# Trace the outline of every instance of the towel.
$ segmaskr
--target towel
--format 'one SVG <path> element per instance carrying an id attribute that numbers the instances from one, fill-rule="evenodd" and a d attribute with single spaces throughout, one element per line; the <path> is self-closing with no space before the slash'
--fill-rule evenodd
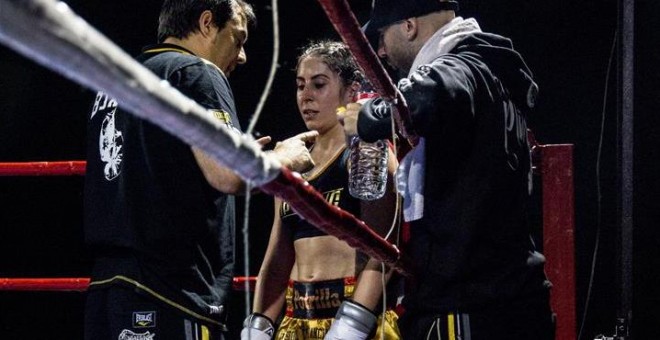
<path id="1" fill-rule="evenodd" d="M 424 208 L 424 187 L 425 161 L 425 137 L 420 137 L 417 145 L 407 153 L 400 163 L 395 175 L 397 191 L 403 196 L 403 220 L 409 222 L 423 218 Z M 456 17 L 437 31 L 423 46 L 414 61 L 410 71 L 409 76 L 420 66 L 430 63 L 438 57 L 451 51 L 461 39 L 470 34 L 482 31 L 474 18 L 464 19 L 460 17 Z M 409 78 L 404 78 L 398 83 L 401 87 L 401 81 L 407 82 Z"/>

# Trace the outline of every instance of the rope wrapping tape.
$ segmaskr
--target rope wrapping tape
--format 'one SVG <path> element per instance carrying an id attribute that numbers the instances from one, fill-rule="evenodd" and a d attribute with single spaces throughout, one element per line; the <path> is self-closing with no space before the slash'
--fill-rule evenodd
<path id="1" fill-rule="evenodd" d="M 86 170 L 86 161 L 55 161 L 53 162 L 8 162 L 0 163 L 0 176 L 61 176 L 84 175 Z"/>
<path id="2" fill-rule="evenodd" d="M 419 137 L 415 133 L 408 108 L 405 99 L 397 89 L 362 31 L 359 24 L 348 3 L 346 0 L 318 0 L 329 19 L 344 42 L 349 48 L 360 66 L 376 91 L 385 99 L 394 103 L 396 108 L 393 115 L 400 133 L 413 146 L 417 145 Z"/>
<path id="3" fill-rule="evenodd" d="M 385 240 L 377 234 L 361 220 L 333 205 L 328 204 L 321 194 L 314 190 L 314 188 L 301 178 L 299 174 L 283 169 L 276 179 L 262 186 L 261 189 L 267 193 L 276 195 L 286 201 L 299 215 L 324 232 L 345 241 L 351 246 L 378 260 L 390 265 L 399 272 L 405 275 L 410 275 L 410 262 L 396 247 Z"/>

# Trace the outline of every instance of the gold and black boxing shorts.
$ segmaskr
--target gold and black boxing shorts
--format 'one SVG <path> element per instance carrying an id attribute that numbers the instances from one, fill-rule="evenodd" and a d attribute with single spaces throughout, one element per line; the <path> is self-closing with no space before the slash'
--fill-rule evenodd
<path id="1" fill-rule="evenodd" d="M 339 307 L 343 301 L 352 297 L 354 292 L 356 279 L 352 277 L 316 282 L 305 282 L 289 281 L 286 294 L 286 313 L 278 329 L 275 339 L 280 340 L 322 340 L 329 329 Z M 381 339 L 382 332 L 385 340 L 397 340 L 401 339 L 397 324 L 398 316 L 393 310 L 387 310 L 384 315 L 378 317 L 378 327 L 374 339 Z"/>

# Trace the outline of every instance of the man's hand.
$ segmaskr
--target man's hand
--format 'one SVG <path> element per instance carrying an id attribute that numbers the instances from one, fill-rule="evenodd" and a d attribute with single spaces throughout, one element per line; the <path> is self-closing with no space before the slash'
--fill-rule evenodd
<path id="1" fill-rule="evenodd" d="M 313 167 L 314 163 L 306 146 L 306 142 L 313 142 L 318 135 L 318 131 L 310 131 L 304 132 L 280 142 L 276 143 L 275 148 L 270 153 L 276 157 L 283 165 L 293 171 L 296 171 L 301 173 L 307 171 Z"/>
<path id="2" fill-rule="evenodd" d="M 257 139 L 256 142 L 262 147 L 271 142 L 272 138 L 269 136 L 265 136 Z"/>
<path id="3" fill-rule="evenodd" d="M 359 136 L 362 141 L 369 142 L 374 142 L 378 140 L 391 137 L 392 132 L 391 125 L 391 118 L 393 107 L 390 102 L 385 101 L 383 98 L 377 97 L 368 100 L 361 104 L 357 103 L 353 103 L 347 104 L 345 108 L 338 108 L 337 115 L 339 121 L 343 126 L 348 141 L 354 136 Z"/>

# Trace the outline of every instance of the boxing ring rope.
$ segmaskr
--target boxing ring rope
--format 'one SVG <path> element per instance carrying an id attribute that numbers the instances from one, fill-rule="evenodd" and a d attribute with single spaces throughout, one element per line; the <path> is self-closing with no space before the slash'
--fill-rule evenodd
<path id="1" fill-rule="evenodd" d="M 72 176 L 77 175 L 84 176 L 86 172 L 86 161 L 77 160 L 75 161 L 51 161 L 29 162 L 0 162 L 0 177 L 5 176 Z M 89 285 L 90 278 L 86 277 L 79 278 L 0 278 L 0 291 L 86 291 Z M 256 277 L 234 277 L 232 286 L 235 291 L 244 291 L 247 283 L 250 290 L 253 290 L 256 283 Z"/>
<path id="2" fill-rule="evenodd" d="M 43 161 L 39 162 L 6 162 L 0 163 L 0 176 L 60 176 L 83 175 L 85 174 L 86 161 Z"/>
<path id="3" fill-rule="evenodd" d="M 546 272 L 553 285 L 551 300 L 552 309 L 557 313 L 557 338 L 567 340 L 576 339 L 575 280 L 574 228 L 573 171 L 573 146 L 569 144 L 551 145 L 540 145 L 530 131 L 527 136 L 532 148 L 534 174 L 542 177 L 542 201 L 544 240 L 544 254 L 547 260 Z M 0 290 L 31 291 L 83 291 L 87 289 L 89 278 L 0 278 Z M 66 162 L 46 162 L 0 163 L 0 176 L 17 175 L 30 175 L 37 173 L 44 176 L 53 175 L 85 175 L 84 161 L 68 161 Z M 235 277 L 233 281 L 233 289 L 237 291 L 245 290 L 245 281 L 249 282 L 252 291 L 257 277 Z M 66 166 L 44 166 L 44 164 L 62 164 Z M 62 173 L 70 170 L 70 173 Z"/>
<path id="4" fill-rule="evenodd" d="M 410 274 L 407 262 L 397 248 L 381 238 L 364 223 L 352 215 L 330 204 L 297 174 L 281 166 L 278 161 L 262 152 L 260 146 L 251 136 L 233 133 L 203 108 L 154 75 L 81 18 L 74 14 L 65 3 L 52 0 L 8 0 L 0 2 L 0 41 L 26 57 L 87 87 L 103 91 L 118 100 L 121 106 L 139 117 L 155 124 L 189 144 L 197 147 L 222 164 L 233 170 L 246 181 L 269 194 L 277 196 L 286 201 L 304 218 L 324 232 L 334 235 L 372 257 L 388 264 L 401 273 Z"/>
<path id="5" fill-rule="evenodd" d="M 0 0 L 0 42 L 38 63 L 90 88 L 105 91 L 119 101 L 130 112 L 161 127 L 189 144 L 199 148 L 221 163 L 235 171 L 245 180 L 266 192 L 289 202 L 298 213 L 320 229 L 345 241 L 350 245 L 394 267 L 399 272 L 410 275 L 412 267 L 405 256 L 354 216 L 328 203 L 297 174 L 284 168 L 274 159 L 267 156 L 250 136 L 233 134 L 201 107 L 155 76 L 70 10 L 66 4 L 52 0 Z M 553 309 L 558 313 L 557 339 L 575 339 L 573 236 L 574 231 L 573 206 L 572 145 L 542 145 L 534 144 L 534 155 L 541 159 L 539 171 L 543 179 L 544 250 L 546 254 L 548 275 L 555 285 L 551 297 Z M 402 134 L 414 146 L 417 138 L 412 129 L 405 101 L 394 86 L 360 30 L 359 26 L 346 1 L 319 0 L 331 21 L 351 50 L 378 92 L 395 104 L 398 110 L 394 117 Z M 27 279 L 0 279 L 0 290 L 83 290 L 89 282 L 87 278 Z M 49 171 L 36 171 L 41 175 Z M 557 294 L 560 287 L 563 293 Z"/>
<path id="6" fill-rule="evenodd" d="M 0 278 L 0 291 L 80 291 L 86 291 L 90 282 L 90 278 Z"/>
<path id="7" fill-rule="evenodd" d="M 81 292 L 87 290 L 90 282 L 90 278 L 82 277 L 84 278 L 0 278 L 0 291 L 77 291 Z M 251 290 L 253 290 L 256 283 L 256 277 L 233 277 L 232 287 L 236 291 L 244 291 L 247 282 Z"/>

